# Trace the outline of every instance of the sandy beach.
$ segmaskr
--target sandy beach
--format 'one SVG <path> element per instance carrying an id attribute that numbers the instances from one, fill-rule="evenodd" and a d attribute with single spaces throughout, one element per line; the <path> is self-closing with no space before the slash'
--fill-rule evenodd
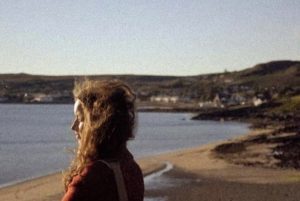
<path id="1" fill-rule="evenodd" d="M 253 130 L 244 136 L 226 141 L 205 145 L 200 147 L 192 148 L 145 158 L 138 160 L 144 175 L 148 175 L 165 167 L 166 160 L 175 167 L 162 176 L 170 182 L 175 184 L 156 189 L 146 189 L 145 196 L 154 198 L 158 197 L 167 200 L 176 200 L 227 201 L 275 201 L 279 200 L 292 201 L 300 200 L 300 171 L 290 168 L 280 168 L 275 165 L 280 162 L 274 155 L 273 148 L 281 142 L 272 138 L 280 138 L 292 135 L 283 133 L 278 136 L 272 136 L 270 130 L 261 130 Z M 60 172 L 0 189 L 0 200 L 7 201 L 47 201 L 60 200 L 63 194 L 63 190 Z M 264 141 L 259 139 L 269 139 Z M 266 138 L 261 136 L 270 136 Z M 271 143 L 269 138 L 273 140 Z"/>

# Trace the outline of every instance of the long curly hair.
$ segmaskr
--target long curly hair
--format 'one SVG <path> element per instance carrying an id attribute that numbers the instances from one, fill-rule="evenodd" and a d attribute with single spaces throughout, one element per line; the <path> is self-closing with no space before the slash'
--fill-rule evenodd
<path id="1" fill-rule="evenodd" d="M 76 149 L 75 157 L 68 170 L 64 175 L 64 184 L 66 191 L 69 184 L 74 176 L 80 174 L 87 164 L 99 159 L 112 157 L 116 153 L 124 146 L 129 139 L 134 138 L 133 132 L 135 120 L 135 95 L 129 86 L 123 82 L 118 80 L 106 80 L 98 81 L 87 80 L 75 83 L 73 93 L 75 100 L 79 99 L 82 104 L 84 120 L 83 121 L 84 125 L 82 131 L 80 131 L 80 146 Z"/>

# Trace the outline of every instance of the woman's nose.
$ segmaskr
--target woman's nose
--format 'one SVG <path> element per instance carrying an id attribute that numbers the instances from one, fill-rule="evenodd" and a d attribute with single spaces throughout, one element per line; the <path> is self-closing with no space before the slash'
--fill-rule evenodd
<path id="1" fill-rule="evenodd" d="M 74 131 L 78 131 L 78 121 L 76 118 L 73 122 L 72 126 L 71 124 L 71 129 Z"/>

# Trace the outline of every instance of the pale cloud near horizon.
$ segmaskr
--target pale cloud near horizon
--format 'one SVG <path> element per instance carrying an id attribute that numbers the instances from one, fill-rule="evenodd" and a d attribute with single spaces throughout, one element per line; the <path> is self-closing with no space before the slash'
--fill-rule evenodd
<path id="1" fill-rule="evenodd" d="M 207 73 L 238 70 L 252 66 L 256 64 L 273 60 L 300 60 L 300 11 L 300 1 L 258 1 L 239 1 L 235 0 L 215 1 L 204 0 L 186 1 L 94 1 L 50 0 L 40 1 L 36 0 L 18 1 L 9 0 L 0 2 L 0 73 L 24 73 L 57 75 L 78 74 L 142 74 L 165 75 L 194 75 Z"/>

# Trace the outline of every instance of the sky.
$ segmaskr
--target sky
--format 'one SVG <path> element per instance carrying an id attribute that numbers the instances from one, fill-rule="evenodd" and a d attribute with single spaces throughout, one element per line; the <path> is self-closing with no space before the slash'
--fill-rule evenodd
<path id="1" fill-rule="evenodd" d="M 300 60 L 300 0 L 294 0 L 181 0 L 139 0 L 133 1 L 89 0 L 6 0 L 0 2 L 0 73 L 23 73 L 51 75 L 135 74 L 144 75 L 195 75 L 229 71 L 235 71 L 251 67 L 257 64 L 277 60 Z"/>

